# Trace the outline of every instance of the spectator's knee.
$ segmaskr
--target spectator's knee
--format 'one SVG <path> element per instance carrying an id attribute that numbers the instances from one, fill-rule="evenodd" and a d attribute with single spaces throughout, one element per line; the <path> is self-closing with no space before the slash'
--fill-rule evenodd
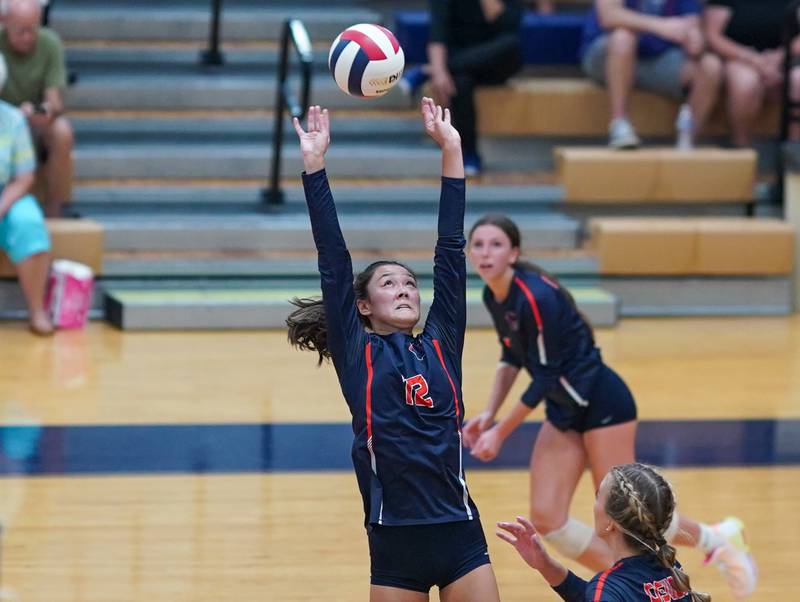
<path id="1" fill-rule="evenodd" d="M 760 77 L 754 68 L 748 66 L 734 61 L 732 61 L 726 64 L 725 73 L 726 81 L 729 91 L 734 94 L 740 94 L 749 95 L 758 92 L 762 85 Z"/>
<path id="2" fill-rule="evenodd" d="M 723 64 L 720 57 L 711 53 L 704 53 L 700 60 L 700 68 L 705 78 L 715 83 L 721 82 L 723 74 Z"/>
<path id="3" fill-rule="evenodd" d="M 616 28 L 609 34 L 608 47 L 609 54 L 614 53 L 616 54 L 635 55 L 638 42 L 638 38 L 636 34 L 630 30 L 623 28 Z"/>
<path id="4" fill-rule="evenodd" d="M 795 68 L 791 70 L 790 79 L 790 91 L 792 98 L 796 100 L 800 99 L 800 68 Z"/>
<path id="5" fill-rule="evenodd" d="M 55 119 L 51 125 L 50 138 L 50 142 L 51 144 L 60 148 L 71 150 L 74 144 L 74 136 L 73 129 L 70 122 L 66 117 L 60 116 Z"/>

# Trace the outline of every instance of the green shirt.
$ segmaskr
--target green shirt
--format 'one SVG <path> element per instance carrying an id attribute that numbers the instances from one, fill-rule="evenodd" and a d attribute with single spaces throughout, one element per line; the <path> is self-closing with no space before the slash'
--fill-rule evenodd
<path id="1" fill-rule="evenodd" d="M 0 99 L 17 106 L 27 101 L 36 104 L 41 103 L 44 99 L 44 91 L 49 88 L 64 88 L 66 84 L 66 71 L 63 47 L 59 36 L 52 30 L 40 27 L 36 44 L 31 53 L 24 55 L 18 54 L 10 48 L 5 31 L 0 32 L 0 51 L 5 58 L 8 70 L 8 77 L 5 85 L 0 93 Z"/>

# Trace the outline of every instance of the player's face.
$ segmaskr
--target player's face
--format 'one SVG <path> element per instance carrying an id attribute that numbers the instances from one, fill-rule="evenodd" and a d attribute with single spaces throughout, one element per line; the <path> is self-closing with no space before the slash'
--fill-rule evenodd
<path id="1" fill-rule="evenodd" d="M 612 519 L 608 516 L 605 510 L 605 506 L 608 498 L 608 494 L 613 477 L 608 473 L 602 481 L 598 490 L 593 510 L 594 512 L 594 524 L 596 534 L 601 538 L 607 537 L 609 534 L 607 527 L 613 523 Z"/>
<path id="2" fill-rule="evenodd" d="M 502 229 L 494 225 L 486 224 L 475 229 L 469 241 L 468 255 L 471 263 L 482 279 L 487 282 L 495 281 L 501 278 L 519 258 L 519 248 L 511 246 L 511 241 Z"/>
<path id="3" fill-rule="evenodd" d="M 418 323 L 420 314 L 420 298 L 416 280 L 406 269 L 399 265 L 387 264 L 377 268 L 367 286 L 368 299 L 358 300 L 358 307 L 362 314 L 369 316 L 373 328 L 376 332 L 409 331 Z"/>

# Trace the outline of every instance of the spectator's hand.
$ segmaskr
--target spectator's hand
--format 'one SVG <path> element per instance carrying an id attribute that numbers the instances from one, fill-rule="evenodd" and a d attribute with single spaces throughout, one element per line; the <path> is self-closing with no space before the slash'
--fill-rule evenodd
<path id="1" fill-rule="evenodd" d="M 19 108 L 26 118 L 30 118 L 34 114 L 35 110 L 34 104 L 26 101 L 21 104 Z"/>
<path id="2" fill-rule="evenodd" d="M 682 46 L 688 56 L 694 58 L 700 57 L 705 49 L 706 43 L 705 38 L 699 26 L 693 25 L 687 29 L 685 39 Z"/>
<path id="3" fill-rule="evenodd" d="M 696 23 L 693 19 L 685 17 L 663 17 L 659 19 L 659 29 L 655 33 L 661 37 L 683 48 L 688 51 L 687 45 L 689 45 L 690 31 L 694 29 L 699 29 Z"/>
<path id="4" fill-rule="evenodd" d="M 767 50 L 759 54 L 758 69 L 762 81 L 766 87 L 771 87 L 780 84 L 783 79 L 783 52 L 780 50 Z"/>
<path id="5" fill-rule="evenodd" d="M 498 522 L 497 526 L 502 530 L 495 532 L 498 537 L 512 545 L 527 564 L 533 568 L 540 571 L 553 561 L 545 549 L 540 537 L 531 523 L 525 518 L 517 515 L 517 522 Z"/>
<path id="6" fill-rule="evenodd" d="M 433 90 L 433 94 L 437 104 L 444 106 L 449 105 L 451 97 L 455 95 L 456 89 L 454 82 L 450 73 L 445 69 L 440 70 L 436 70 L 431 73 L 431 85 Z"/>
<path id="7" fill-rule="evenodd" d="M 460 136 L 458 132 L 451 124 L 451 118 L 449 109 L 442 109 L 441 105 L 436 105 L 432 99 L 428 97 L 423 97 L 421 103 L 421 108 L 424 126 L 427 133 L 438 143 L 441 148 L 458 146 L 460 149 Z"/>
<path id="8" fill-rule="evenodd" d="M 307 174 L 324 168 L 324 156 L 330 144 L 330 123 L 328 109 L 322 110 L 320 106 L 309 106 L 307 120 L 307 131 L 303 130 L 298 119 L 293 117 L 293 124 L 300 141 L 301 150 Z"/>
<path id="9" fill-rule="evenodd" d="M 494 426 L 481 434 L 471 451 L 471 455 L 485 462 L 491 461 L 498 455 L 503 443 L 503 439 L 500 434 L 498 427 Z"/>
<path id="10" fill-rule="evenodd" d="M 463 428 L 462 433 L 465 447 L 472 448 L 477 442 L 482 433 L 492 426 L 493 421 L 493 417 L 489 411 L 484 411 L 467 422 Z"/>

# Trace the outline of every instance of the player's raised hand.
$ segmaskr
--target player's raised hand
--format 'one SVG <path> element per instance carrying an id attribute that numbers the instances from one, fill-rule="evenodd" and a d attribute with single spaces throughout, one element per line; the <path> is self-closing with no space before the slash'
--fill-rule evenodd
<path id="1" fill-rule="evenodd" d="M 324 156 L 330 144 L 330 119 L 328 109 L 322 109 L 319 105 L 309 106 L 307 117 L 307 129 L 304 131 L 297 117 L 293 118 L 293 125 L 300 141 L 301 151 L 306 169 L 308 173 L 322 169 L 324 165 Z"/>
<path id="2" fill-rule="evenodd" d="M 530 521 L 522 516 L 517 516 L 516 522 L 498 522 L 497 526 L 500 530 L 496 531 L 496 535 L 513 546 L 526 563 L 534 569 L 541 570 L 547 567 L 552 560 L 546 551 L 539 535 Z"/>
<path id="3" fill-rule="evenodd" d="M 442 109 L 441 105 L 436 105 L 432 98 L 427 97 L 423 97 L 421 101 L 421 109 L 425 131 L 438 143 L 441 148 L 460 146 L 460 136 L 458 132 L 451 123 L 451 118 L 449 108 Z"/>

